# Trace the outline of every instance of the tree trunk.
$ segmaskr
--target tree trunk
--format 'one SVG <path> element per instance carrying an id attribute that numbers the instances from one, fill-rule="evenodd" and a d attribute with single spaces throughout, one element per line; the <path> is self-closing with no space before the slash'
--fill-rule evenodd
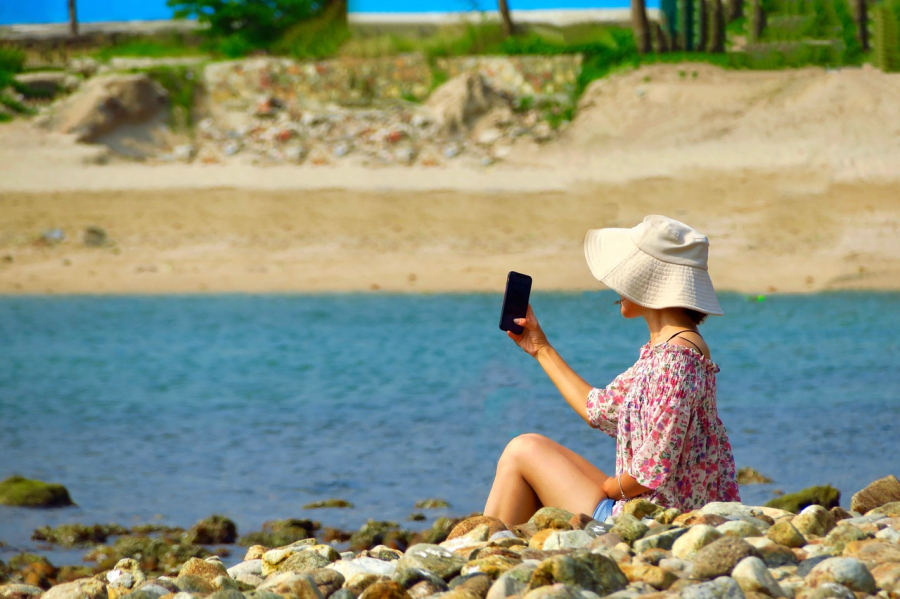
<path id="1" fill-rule="evenodd" d="M 727 22 L 730 23 L 739 19 L 744 16 L 743 12 L 743 8 L 744 0 L 730 0 L 728 7 L 728 11 Z"/>
<path id="2" fill-rule="evenodd" d="M 694 27 L 693 0 L 681 0 L 681 9 L 679 12 L 679 24 L 680 48 L 684 51 L 689 52 L 694 49 Z"/>
<path id="3" fill-rule="evenodd" d="M 706 52 L 708 44 L 709 23 L 708 14 L 708 0 L 698 0 L 698 37 L 697 50 L 700 52 Z"/>
<path id="4" fill-rule="evenodd" d="M 714 53 L 722 53 L 725 49 L 726 28 L 724 12 L 724 8 L 721 0 L 710 0 L 710 29 L 708 51 Z"/>
<path id="5" fill-rule="evenodd" d="M 74 37 L 78 35 L 78 23 L 76 9 L 76 0 L 68 0 L 69 23 L 70 25 L 70 34 Z"/>
<path id="6" fill-rule="evenodd" d="M 856 4 L 857 38 L 863 51 L 868 53 L 869 49 L 868 20 L 868 13 L 867 0 L 855 0 Z"/>
<path id="7" fill-rule="evenodd" d="M 752 26 L 751 30 L 752 34 L 752 41 L 757 42 L 761 40 L 766 24 L 766 15 L 762 5 L 762 0 L 754 0 L 752 19 Z"/>
<path id="8" fill-rule="evenodd" d="M 665 20 L 665 24 L 664 31 L 667 35 L 668 45 L 671 51 L 677 45 L 676 38 L 678 29 L 677 24 L 678 15 L 677 0 L 660 0 L 660 10 Z"/>
<path id="9" fill-rule="evenodd" d="M 515 27 L 510 15 L 509 8 L 506 0 L 498 0 L 498 7 L 502 21 L 504 33 L 507 37 L 513 35 L 515 31 Z"/>
<path id="10" fill-rule="evenodd" d="M 655 47 L 655 52 L 661 54 L 666 53 L 671 51 L 671 47 L 669 35 L 658 21 L 655 21 L 653 27 L 654 27 Z"/>
<path id="11" fill-rule="evenodd" d="M 631 17 L 633 33 L 638 52 L 641 54 L 646 54 L 652 51 L 651 42 L 650 29 L 646 11 L 645 0 L 631 0 Z"/>

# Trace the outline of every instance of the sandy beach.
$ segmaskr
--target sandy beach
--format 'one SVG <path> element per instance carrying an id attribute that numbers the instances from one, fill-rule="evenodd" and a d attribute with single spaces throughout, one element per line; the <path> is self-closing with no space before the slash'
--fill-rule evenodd
<path id="1" fill-rule="evenodd" d="M 886 100 L 900 89 L 900 77 L 867 69 L 729 72 L 702 65 L 655 65 L 596 82 L 583 96 L 574 123 L 557 141 L 514 145 L 507 160 L 487 167 L 461 163 L 365 168 L 351 159 L 320 167 L 314 164 L 261 166 L 242 161 L 221 164 L 141 163 L 109 159 L 105 146 L 76 144 L 72 137 L 17 122 L 0 128 L 0 294 L 386 291 L 391 292 L 499 291 L 509 269 L 532 274 L 536 290 L 578 290 L 598 288 L 583 261 L 581 242 L 587 228 L 634 225 L 647 214 L 660 213 L 688 222 L 711 237 L 711 275 L 718 289 L 751 293 L 808 292 L 837 289 L 900 289 L 900 148 L 897 144 L 898 104 Z M 109 239 L 103 247 L 86 247 L 82 238 L 87 227 L 102 227 Z M 43 237 L 56 229 L 66 236 L 58 244 Z"/>

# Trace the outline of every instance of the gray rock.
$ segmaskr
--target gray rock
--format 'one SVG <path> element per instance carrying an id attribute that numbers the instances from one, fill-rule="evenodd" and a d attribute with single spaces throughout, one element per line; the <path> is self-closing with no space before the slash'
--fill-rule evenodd
<path id="1" fill-rule="evenodd" d="M 761 559 L 754 557 L 747 557 L 742 560 L 736 565 L 732 571 L 731 576 L 738 584 L 745 593 L 750 592 L 754 592 L 763 593 L 771 597 L 781 597 L 786 596 L 784 592 L 768 570 L 765 563 Z"/>
<path id="2" fill-rule="evenodd" d="M 428 581 L 433 587 L 441 589 L 442 592 L 450 589 L 444 580 L 427 570 L 420 568 L 403 568 L 397 570 L 392 579 L 408 589 L 422 581 Z"/>
<path id="3" fill-rule="evenodd" d="M 139 593 L 142 597 L 153 598 L 157 598 L 169 594 L 171 590 L 159 584 L 151 583 L 145 583 L 138 588 L 130 595 L 133 597 Z"/>
<path id="4" fill-rule="evenodd" d="M 437 545 L 418 544 L 409 547 L 402 557 L 397 562 L 396 568 L 421 568 L 433 573 L 446 581 L 451 579 L 459 573 L 462 567 L 466 563 L 466 559 L 452 553 L 445 548 Z"/>
<path id="5" fill-rule="evenodd" d="M 584 531 L 585 532 L 594 538 L 598 538 L 606 534 L 610 531 L 611 527 L 610 525 L 594 520 L 585 526 Z"/>
<path id="6" fill-rule="evenodd" d="M 560 531 L 552 533 L 545 541 L 542 550 L 571 549 L 584 548 L 590 546 L 594 539 L 589 534 L 582 530 L 570 530 L 568 531 Z"/>
<path id="7" fill-rule="evenodd" d="M 852 558 L 834 557 L 825 560 L 814 567 L 806 577 L 807 582 L 814 587 L 825 582 L 832 582 L 844 585 L 852 591 L 868 593 L 874 593 L 876 589 L 874 577 L 862 561 Z"/>
<path id="8" fill-rule="evenodd" d="M 227 569 L 227 573 L 232 577 L 235 578 L 242 574 L 249 574 L 257 576 L 262 576 L 262 559 L 255 559 L 249 560 L 237 564 Z"/>
<path id="9" fill-rule="evenodd" d="M 633 547 L 635 554 L 639 554 L 649 549 L 656 548 L 667 550 L 671 550 L 676 540 L 683 536 L 688 532 L 689 528 L 674 528 L 656 533 L 653 533 L 655 529 L 651 529 L 646 535 L 633 543 Z"/>
<path id="10" fill-rule="evenodd" d="M 690 527 L 686 533 L 674 541 L 672 548 L 672 552 L 675 557 L 688 560 L 693 559 L 702 548 L 717 540 L 722 537 L 722 533 L 713 527 L 706 525 L 699 524 Z"/>
<path id="11" fill-rule="evenodd" d="M 486 599 L 504 599 L 511 596 L 520 594 L 525 590 L 532 575 L 539 563 L 537 560 L 527 560 L 504 573 L 494 582 L 487 594 Z"/>
<path id="12" fill-rule="evenodd" d="M 631 544 L 638 539 L 642 538 L 648 531 L 649 527 L 641 521 L 628 514 L 622 514 L 618 519 L 610 531 L 611 533 L 615 534 L 625 542 Z"/>
<path id="13" fill-rule="evenodd" d="M 335 591 L 331 596 L 330 594 L 329 599 L 356 599 L 358 595 L 356 595 L 348 589 L 344 588 Z"/>
<path id="14" fill-rule="evenodd" d="M 796 574 L 801 577 L 806 577 L 812 570 L 815 566 L 830 558 L 832 556 L 824 555 L 822 556 L 817 556 L 806 559 L 799 563 Z"/>
<path id="15" fill-rule="evenodd" d="M 856 595 L 845 586 L 835 583 L 828 582 L 820 585 L 807 595 L 807 599 L 856 599 Z"/>
<path id="16" fill-rule="evenodd" d="M 745 595 L 739 585 L 730 577 L 722 576 L 711 581 L 686 587 L 680 591 L 678 597 L 682 599 L 744 599 Z"/>
<path id="17" fill-rule="evenodd" d="M 702 548 L 695 557 L 692 578 L 699 579 L 710 579 L 729 574 L 739 561 L 750 556 L 759 557 L 759 553 L 750 545 L 743 540 L 735 537 L 725 536 Z"/>
<path id="18" fill-rule="evenodd" d="M 866 533 L 851 524 L 845 524 L 842 522 L 829 532 L 822 543 L 835 548 L 837 553 L 840 554 L 848 544 L 854 541 L 864 540 L 869 537 Z"/>
<path id="19" fill-rule="evenodd" d="M 262 591 L 267 591 L 275 593 L 279 595 L 293 595 L 297 599 L 323 599 L 322 595 L 314 581 L 313 577 L 308 574 L 288 571 L 284 572 L 276 573 L 268 577 L 264 583 L 257 588 L 257 592 Z"/>

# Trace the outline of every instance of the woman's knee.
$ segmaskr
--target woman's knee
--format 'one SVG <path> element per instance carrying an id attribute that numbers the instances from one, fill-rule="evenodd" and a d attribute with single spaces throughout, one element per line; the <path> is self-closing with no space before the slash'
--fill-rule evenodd
<path id="1" fill-rule="evenodd" d="M 505 467 L 515 467 L 523 461 L 531 460 L 539 451 L 545 448 L 549 439 L 540 434 L 532 433 L 526 433 L 513 438 L 507 445 L 502 454 L 498 463 L 498 468 Z"/>

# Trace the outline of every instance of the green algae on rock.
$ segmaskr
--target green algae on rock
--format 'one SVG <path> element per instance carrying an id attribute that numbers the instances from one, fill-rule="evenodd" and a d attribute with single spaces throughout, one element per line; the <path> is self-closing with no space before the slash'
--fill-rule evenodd
<path id="1" fill-rule="evenodd" d="M 18 507 L 62 507 L 75 505 L 67 489 L 62 484 L 46 483 L 41 481 L 26 479 L 20 476 L 12 476 L 0 483 L 0 504 Z"/>
<path id="2" fill-rule="evenodd" d="M 335 508 L 352 508 L 355 506 L 351 502 L 341 499 L 332 498 L 332 499 L 325 500 L 309 503 L 302 506 L 302 509 L 312 509 Z"/>
<path id="3" fill-rule="evenodd" d="M 184 536 L 184 541 L 189 544 L 208 545 L 221 543 L 226 544 L 234 543 L 237 538 L 237 530 L 236 523 L 224 516 L 215 514 L 196 523 Z"/>
<path id="4" fill-rule="evenodd" d="M 738 469 L 736 478 L 739 485 L 764 484 L 773 482 L 771 478 L 750 467 L 743 467 Z"/>
<path id="5" fill-rule="evenodd" d="M 64 524 L 54 528 L 47 526 L 34 530 L 31 536 L 32 540 L 48 542 L 59 545 L 66 548 L 87 547 L 105 543 L 109 536 L 127 535 L 129 531 L 123 526 L 116 524 L 101 525 L 97 524 L 90 525 L 76 524 Z"/>
<path id="6" fill-rule="evenodd" d="M 414 507 L 417 509 L 435 509 L 446 508 L 450 507 L 449 503 L 443 499 L 433 498 L 422 500 L 416 502 Z"/>
<path id="7" fill-rule="evenodd" d="M 827 509 L 839 506 L 841 494 L 839 490 L 829 485 L 809 487 L 798 492 L 785 495 L 771 500 L 764 505 L 767 507 L 772 507 L 781 509 L 796 513 L 811 505 L 820 505 Z"/>
<path id="8" fill-rule="evenodd" d="M 268 547 L 279 547 L 289 545 L 294 542 L 312 537 L 321 526 L 319 522 L 304 519 L 269 520 L 263 523 L 261 531 L 250 533 L 239 538 L 237 543 L 242 546 L 262 545 Z"/>

